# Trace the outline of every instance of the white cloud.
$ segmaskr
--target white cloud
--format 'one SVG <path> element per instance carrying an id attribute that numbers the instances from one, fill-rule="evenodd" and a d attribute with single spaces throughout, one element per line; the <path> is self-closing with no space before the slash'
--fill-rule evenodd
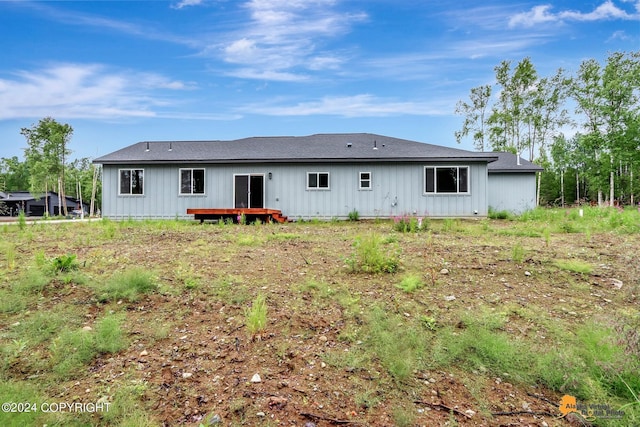
<path id="1" fill-rule="evenodd" d="M 8 119 L 53 116 L 64 118 L 100 118 L 151 117 L 157 114 L 154 110 L 169 104 L 157 94 L 164 90 L 187 90 L 193 86 L 183 82 L 170 80 L 163 76 L 153 73 L 133 73 L 125 71 L 112 71 L 101 65 L 91 64 L 58 64 L 40 70 L 32 71 L 21 71 L 14 73 L 15 79 L 0 79 L 0 120 Z"/>
<path id="2" fill-rule="evenodd" d="M 441 115 L 450 113 L 448 105 L 445 109 L 441 103 L 413 102 L 409 101 L 403 102 L 379 97 L 369 94 L 361 94 L 352 96 L 346 96 L 324 97 L 318 100 L 297 103 L 293 105 L 261 104 L 252 105 L 242 108 L 243 112 L 273 116 L 299 116 L 322 115 L 332 115 L 352 118 L 357 117 L 384 117 L 402 115 Z"/>
<path id="3" fill-rule="evenodd" d="M 606 0 L 605 2 L 596 7 L 593 11 L 586 13 L 578 11 L 568 10 L 552 13 L 552 5 L 541 5 L 533 7 L 530 11 L 516 14 L 509 19 L 509 27 L 532 27 L 541 24 L 552 22 L 577 21 L 623 20 L 636 20 L 640 19 L 640 1 L 636 1 L 635 5 L 636 13 L 631 13 L 615 5 L 612 0 Z"/>
<path id="4" fill-rule="evenodd" d="M 178 4 L 172 5 L 172 8 L 179 9 L 190 6 L 195 6 L 200 5 L 205 1 L 203 0 L 182 0 L 177 3 Z"/>
<path id="5" fill-rule="evenodd" d="M 336 54 L 328 55 L 321 51 L 321 45 L 328 40 L 339 37 L 348 31 L 353 24 L 366 18 L 362 13 L 352 14 L 337 10 L 335 0 L 252 0 L 242 5 L 249 15 L 249 20 L 238 32 L 227 35 L 227 39 L 218 50 L 227 63 L 239 65 L 239 69 L 230 73 L 239 77 L 269 79 L 272 75 L 277 81 L 290 77 L 292 81 L 305 80 L 307 72 L 325 69 L 335 69 L 343 62 Z M 203 52 L 211 52 L 210 48 Z"/>

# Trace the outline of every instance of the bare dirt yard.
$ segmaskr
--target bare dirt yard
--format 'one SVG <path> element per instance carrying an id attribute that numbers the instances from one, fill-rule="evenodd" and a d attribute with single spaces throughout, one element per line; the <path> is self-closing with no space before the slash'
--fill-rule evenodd
<path id="1" fill-rule="evenodd" d="M 640 213 L 611 226 L 609 217 L 590 221 L 561 213 L 555 218 L 512 221 L 489 220 L 430 220 L 414 232 L 401 232 L 393 221 L 226 225 L 185 222 L 98 222 L 3 226 L 0 259 L 0 401 L 33 403 L 29 408 L 2 406 L 0 425 L 253 426 L 501 426 L 640 425 L 640 402 L 639 345 L 640 255 Z M 563 411 L 560 402 L 564 395 L 576 398 L 581 407 Z M 62 403 L 81 403 L 74 410 L 50 406 Z"/>

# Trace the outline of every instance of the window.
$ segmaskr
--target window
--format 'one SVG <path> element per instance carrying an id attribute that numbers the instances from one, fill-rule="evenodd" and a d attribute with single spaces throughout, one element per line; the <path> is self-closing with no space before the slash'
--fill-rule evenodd
<path id="1" fill-rule="evenodd" d="M 468 175 L 469 175 L 468 169 L 470 168 L 466 167 L 425 167 L 425 193 L 469 193 Z"/>
<path id="2" fill-rule="evenodd" d="M 119 171 L 120 189 L 120 195 L 144 195 L 143 187 L 143 183 L 144 169 L 122 169 Z"/>
<path id="3" fill-rule="evenodd" d="M 185 195 L 204 194 L 205 190 L 205 169 L 180 169 L 180 194 Z"/>
<path id="4" fill-rule="evenodd" d="M 329 172 L 307 172 L 307 189 L 329 189 Z"/>
<path id="5" fill-rule="evenodd" d="M 372 189 L 371 188 L 371 183 L 372 177 L 371 172 L 360 172 L 359 175 L 359 189 L 366 190 Z"/>

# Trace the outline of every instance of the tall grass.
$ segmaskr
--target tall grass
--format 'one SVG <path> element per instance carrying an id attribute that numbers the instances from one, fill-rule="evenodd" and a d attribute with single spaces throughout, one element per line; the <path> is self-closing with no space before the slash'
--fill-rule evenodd
<path id="1" fill-rule="evenodd" d="M 394 251 L 392 247 L 384 245 L 382 240 L 378 235 L 372 234 L 366 236 L 357 238 L 353 245 L 354 247 L 354 252 L 351 257 L 346 259 L 346 262 L 352 272 L 357 273 L 392 273 L 397 271 L 399 267 L 399 261 L 398 254 Z"/>
<path id="2" fill-rule="evenodd" d="M 123 299 L 132 302 L 137 301 L 141 295 L 155 291 L 158 287 L 154 280 L 153 274 L 149 271 L 141 268 L 134 268 L 113 275 L 105 284 L 97 287 L 98 296 L 99 300 L 104 302 Z"/>

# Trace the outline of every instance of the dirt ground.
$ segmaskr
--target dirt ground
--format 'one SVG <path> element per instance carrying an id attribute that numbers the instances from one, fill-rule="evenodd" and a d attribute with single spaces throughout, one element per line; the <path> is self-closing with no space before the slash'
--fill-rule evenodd
<path id="1" fill-rule="evenodd" d="M 161 289 L 134 302 L 120 301 L 101 305 L 87 286 L 60 284 L 46 291 L 37 309 L 48 310 L 62 303 L 80 306 L 90 327 L 108 310 L 125 310 L 129 348 L 124 351 L 99 357 L 79 379 L 60 383 L 56 392 L 83 401 L 97 401 L 109 387 L 145 383 L 140 404 L 162 426 L 180 425 L 357 426 L 400 426 L 403 412 L 411 426 L 566 426 L 571 420 L 559 418 L 558 404 L 563 394 L 538 387 L 526 387 L 511 378 L 488 372 L 471 372 L 458 366 L 445 370 L 417 370 L 407 381 L 394 381 L 376 359 L 355 368 L 331 361 L 340 355 L 355 354 L 363 344 L 357 330 L 370 307 L 377 306 L 408 319 L 423 316 L 434 317 L 440 327 L 460 323 L 460 314 L 522 307 L 538 310 L 547 318 L 570 327 L 594 318 L 605 322 L 619 310 L 637 310 L 640 269 L 637 262 L 640 245 L 636 235 L 555 233 L 545 238 L 542 232 L 514 233 L 512 222 L 461 221 L 446 225 L 432 220 L 432 233 L 397 233 L 389 222 L 220 226 L 212 224 L 166 227 L 116 225 L 110 236 L 88 226 L 85 233 L 63 243 L 46 233 L 37 234 L 34 244 L 49 257 L 74 252 L 91 280 L 100 280 L 113 272 L 139 266 L 154 272 Z M 353 253 L 356 238 L 373 234 L 383 236 L 400 259 L 400 270 L 392 274 L 351 273 L 345 260 Z M 545 344 L 546 332 L 540 324 L 511 313 L 504 329 L 513 336 Z M 257 294 L 266 295 L 268 310 L 266 329 L 252 335 L 246 328 L 245 316 Z M 595 267 L 592 274 L 578 274 L 551 267 L 556 259 L 578 259 Z M 404 293 L 395 286 L 406 273 L 417 273 L 427 285 L 415 293 Z M 513 247 L 522 247 L 522 260 L 513 260 Z M 24 249 L 23 257 L 30 258 L 30 249 Z"/>

